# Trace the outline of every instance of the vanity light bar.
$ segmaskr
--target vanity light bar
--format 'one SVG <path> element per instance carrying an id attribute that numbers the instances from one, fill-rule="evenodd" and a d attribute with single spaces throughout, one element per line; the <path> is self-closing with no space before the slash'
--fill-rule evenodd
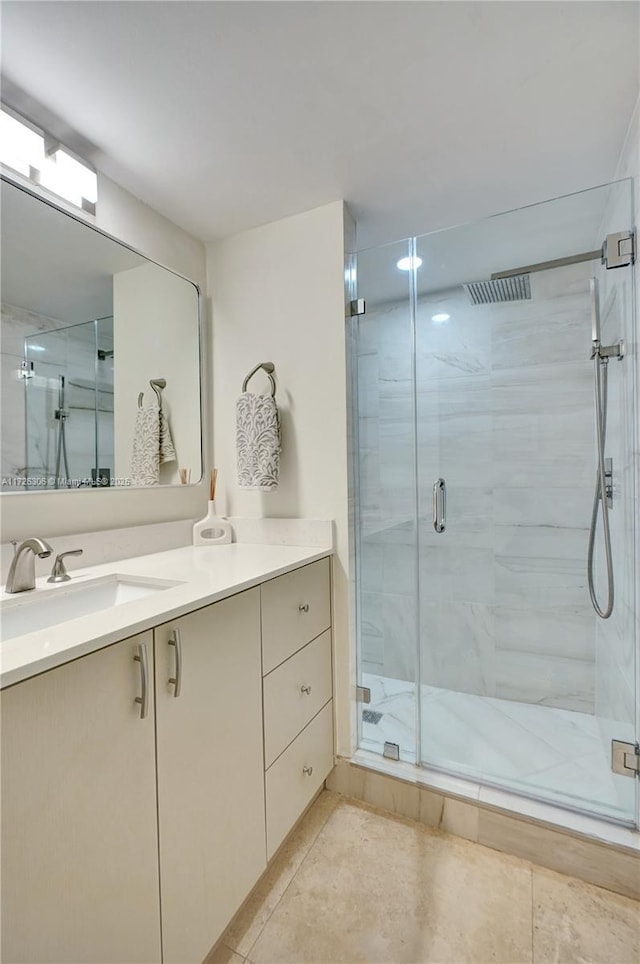
<path id="1" fill-rule="evenodd" d="M 97 199 L 97 173 L 75 157 L 58 142 L 51 143 L 44 133 L 3 106 L 0 110 L 0 162 L 34 183 L 42 187 L 89 213 L 95 214 Z"/>

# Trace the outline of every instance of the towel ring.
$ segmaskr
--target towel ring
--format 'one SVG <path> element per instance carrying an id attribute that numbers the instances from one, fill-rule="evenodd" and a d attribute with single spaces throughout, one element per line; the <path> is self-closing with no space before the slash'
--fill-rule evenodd
<path id="1" fill-rule="evenodd" d="M 162 378 L 152 379 L 149 383 L 151 387 L 156 394 L 158 401 L 158 407 L 162 409 L 162 391 L 167 385 L 166 379 Z M 138 396 L 138 408 L 142 408 L 144 393 L 140 392 Z"/>
<path id="2" fill-rule="evenodd" d="M 246 392 L 248 383 L 253 376 L 262 368 L 267 373 L 271 387 L 271 394 L 275 399 L 276 385 L 273 373 L 275 370 L 275 365 L 271 362 L 261 362 L 256 365 L 248 374 L 245 378 L 242 384 L 242 393 Z"/>

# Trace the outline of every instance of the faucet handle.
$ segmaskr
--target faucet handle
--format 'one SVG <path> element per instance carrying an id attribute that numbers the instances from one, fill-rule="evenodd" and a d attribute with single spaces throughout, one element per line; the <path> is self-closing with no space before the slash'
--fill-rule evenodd
<path id="1" fill-rule="evenodd" d="M 63 561 L 66 556 L 79 556 L 83 554 L 83 549 L 74 549 L 58 554 L 55 559 L 51 574 L 47 580 L 48 583 L 57 583 L 69 581 L 71 578 L 67 571 Z"/>

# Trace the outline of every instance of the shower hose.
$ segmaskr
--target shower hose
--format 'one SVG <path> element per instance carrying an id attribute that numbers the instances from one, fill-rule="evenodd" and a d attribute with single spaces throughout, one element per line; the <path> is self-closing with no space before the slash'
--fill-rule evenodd
<path id="1" fill-rule="evenodd" d="M 593 608 L 599 617 L 606 619 L 611 616 L 614 605 L 614 582 L 606 479 L 604 451 L 606 438 L 607 416 L 608 358 L 601 358 L 599 342 L 595 341 L 593 353 L 597 448 L 598 454 L 597 476 L 592 510 L 588 551 L 588 586 Z M 607 602 L 602 609 L 597 598 L 594 583 L 594 549 L 599 507 L 602 512 L 602 522 L 607 578 Z"/>

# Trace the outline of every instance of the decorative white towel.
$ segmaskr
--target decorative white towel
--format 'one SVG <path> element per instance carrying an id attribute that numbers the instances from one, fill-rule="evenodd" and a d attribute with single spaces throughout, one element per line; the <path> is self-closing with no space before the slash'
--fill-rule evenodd
<path id="1" fill-rule="evenodd" d="M 280 426 L 278 409 L 274 397 L 270 394 L 256 394 L 244 391 L 239 397 L 236 406 L 236 434 L 238 481 L 240 487 L 271 491 L 277 488 L 279 480 L 280 446 Z"/>
<path id="2" fill-rule="evenodd" d="M 131 480 L 134 485 L 148 486 L 160 484 L 160 464 L 176 460 L 176 454 L 167 420 L 162 410 L 156 405 L 149 407 L 138 407 L 136 411 L 132 457 Z"/>

